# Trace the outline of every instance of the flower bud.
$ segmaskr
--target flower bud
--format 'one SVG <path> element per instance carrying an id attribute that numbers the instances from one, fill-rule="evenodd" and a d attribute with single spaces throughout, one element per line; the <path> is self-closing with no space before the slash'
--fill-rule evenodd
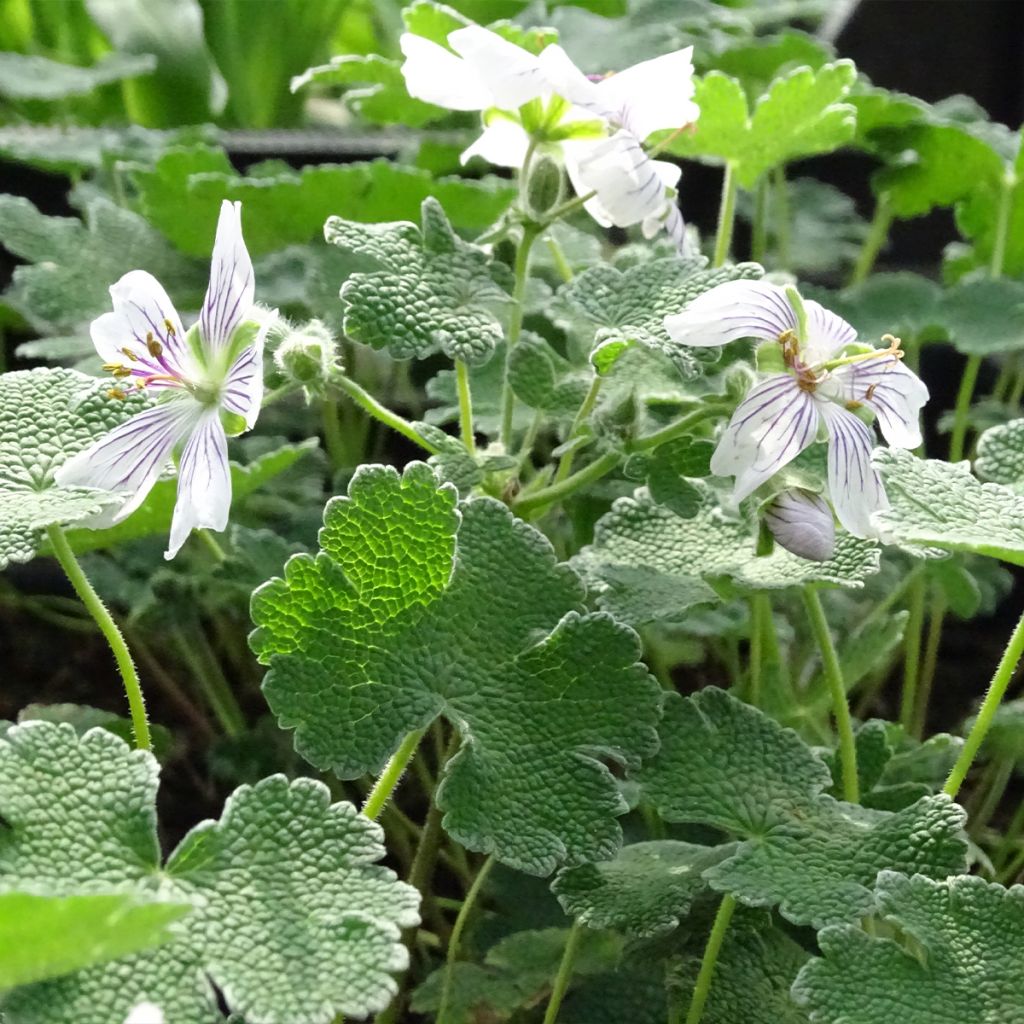
<path id="1" fill-rule="evenodd" d="M 312 320 L 302 326 L 289 330 L 274 353 L 275 366 L 283 376 L 294 383 L 301 385 L 309 391 L 319 391 L 328 379 L 336 360 L 336 344 L 330 332 L 319 320 Z"/>
<path id="2" fill-rule="evenodd" d="M 801 489 L 794 488 L 779 493 L 764 510 L 764 521 L 775 540 L 788 551 L 802 558 L 815 561 L 826 561 L 833 556 L 835 548 L 835 526 L 832 511 L 828 505 L 820 496 Z"/>
<path id="3" fill-rule="evenodd" d="M 525 186 L 525 207 L 529 216 L 540 219 L 558 204 L 562 196 L 563 186 L 563 170 L 556 161 L 546 154 L 539 154 L 532 163 Z"/>

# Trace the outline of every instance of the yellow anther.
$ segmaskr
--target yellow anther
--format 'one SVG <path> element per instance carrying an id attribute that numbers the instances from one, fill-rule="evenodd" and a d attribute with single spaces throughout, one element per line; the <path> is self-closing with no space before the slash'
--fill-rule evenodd
<path id="1" fill-rule="evenodd" d="M 137 361 L 138 357 L 136 353 L 132 349 L 125 347 L 120 349 L 120 351 L 128 360 L 133 361 Z"/>
<path id="2" fill-rule="evenodd" d="M 176 333 L 173 325 L 169 319 L 165 318 L 164 321 L 165 330 L 168 335 L 173 337 Z"/>
<path id="3" fill-rule="evenodd" d="M 146 344 L 147 350 L 152 357 L 157 358 L 162 354 L 163 348 L 162 344 L 158 341 L 157 341 L 152 332 L 148 332 L 146 336 Z"/>
<path id="4" fill-rule="evenodd" d="M 109 373 L 114 373 L 119 370 L 123 369 L 122 364 L 118 363 L 104 363 L 102 366 L 103 371 Z"/>

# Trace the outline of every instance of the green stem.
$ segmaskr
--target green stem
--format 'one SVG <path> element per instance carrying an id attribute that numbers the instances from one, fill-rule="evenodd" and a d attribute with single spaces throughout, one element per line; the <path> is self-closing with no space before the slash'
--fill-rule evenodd
<path id="1" fill-rule="evenodd" d="M 173 631 L 180 656 L 199 685 L 208 704 L 226 736 L 235 737 L 245 731 L 246 723 L 241 709 L 199 622 L 195 621 L 190 628 L 178 627 Z"/>
<path id="2" fill-rule="evenodd" d="M 726 894 L 720 904 L 705 948 L 685 1024 L 699 1024 L 710 990 L 717 961 L 732 917 L 737 905 L 733 896 Z"/>
<path id="3" fill-rule="evenodd" d="M 270 391 L 264 394 L 261 404 L 261 410 L 279 401 L 283 398 L 299 390 L 300 385 L 294 382 L 289 381 Z"/>
<path id="4" fill-rule="evenodd" d="M 556 239 L 549 232 L 545 237 L 545 242 L 547 246 L 556 270 L 563 281 L 567 283 L 573 279 L 574 274 L 571 266 L 568 261 L 562 248 Z"/>
<path id="5" fill-rule="evenodd" d="M 982 361 L 981 355 L 970 355 L 966 362 L 957 395 L 954 416 L 954 420 L 950 443 L 949 462 L 960 462 L 963 458 L 971 403 Z"/>
<path id="6" fill-rule="evenodd" d="M 911 588 L 909 598 L 909 615 L 905 630 L 903 683 L 901 696 L 900 723 L 908 733 L 912 730 L 920 676 L 922 636 L 925 614 L 926 583 L 923 577 L 917 577 Z"/>
<path id="7" fill-rule="evenodd" d="M 1024 397 L 1024 362 L 1018 368 L 1016 378 L 1007 395 L 1006 402 L 1012 407 L 1019 405 Z"/>
<path id="8" fill-rule="evenodd" d="M 850 803 L 859 803 L 860 798 L 855 739 L 841 668 L 818 592 L 811 585 L 805 585 L 802 593 L 810 625 L 821 653 L 824 673 L 830 692 L 839 740 L 839 750 L 843 779 L 844 799 Z"/>
<path id="9" fill-rule="evenodd" d="M 970 822 L 971 831 L 977 841 L 981 835 L 998 806 L 1012 777 L 1015 764 L 1013 758 L 1004 758 L 993 763 L 992 773 L 982 799 Z"/>
<path id="10" fill-rule="evenodd" d="M 1008 861 L 1013 855 L 1013 849 L 1016 841 L 1024 825 L 1024 800 L 1018 806 L 1003 834 L 993 859 L 1001 881 Z"/>
<path id="11" fill-rule="evenodd" d="M 348 462 L 347 451 L 339 420 L 339 409 L 337 399 L 332 396 L 327 396 L 321 403 L 322 422 L 326 449 L 332 469 L 336 471 L 345 468 Z"/>
<path id="12" fill-rule="evenodd" d="M 58 524 L 52 524 L 46 528 L 47 537 L 54 555 L 64 571 L 78 596 L 105 638 L 114 656 L 123 684 L 129 707 L 136 747 L 143 750 L 152 750 L 152 743 L 143 694 L 135 666 L 123 636 L 113 618 L 92 585 L 74 554 L 63 530 Z"/>
<path id="13" fill-rule="evenodd" d="M 1024 614 L 1022 614 L 1009 640 L 1005 651 L 994 674 L 981 707 L 960 754 L 942 791 L 952 798 L 956 797 L 979 750 L 991 726 L 1003 697 L 1024 651 Z"/>
<path id="14" fill-rule="evenodd" d="M 992 277 L 997 278 L 1003 275 L 1013 196 L 1016 184 L 1016 177 L 1008 171 L 1001 182 L 1000 199 L 997 215 L 995 236 L 989 270 Z"/>
<path id="15" fill-rule="evenodd" d="M 471 390 L 468 367 L 464 361 L 456 358 L 455 362 L 459 412 L 460 435 L 464 445 L 471 454 L 475 454 L 475 441 L 473 425 L 473 411 Z"/>
<path id="16" fill-rule="evenodd" d="M 914 717 L 910 734 L 920 739 L 924 734 L 931 694 L 936 672 L 945 616 L 947 607 L 945 596 L 940 587 L 935 589 L 929 609 L 929 622 Z"/>
<path id="17" fill-rule="evenodd" d="M 447 1024 L 447 1014 L 452 992 L 454 977 L 454 966 L 457 960 L 463 932 L 475 905 L 478 896 L 495 862 L 492 854 L 484 861 L 463 901 L 455 921 L 448 946 L 445 969 L 439 1006 L 436 1018 L 437 1024 Z"/>
<path id="18" fill-rule="evenodd" d="M 727 412 L 726 407 L 709 402 L 683 417 L 659 430 L 635 440 L 631 446 L 631 451 L 646 451 L 654 449 L 689 432 L 693 427 L 707 419 L 723 416 Z"/>
<path id="19" fill-rule="evenodd" d="M 575 416 L 566 439 L 566 443 L 570 442 L 579 436 L 586 421 L 594 408 L 604 379 L 595 373 L 588 391 Z M 560 461 L 554 479 L 555 484 L 565 480 L 570 474 L 577 449 L 573 448 L 566 452 Z"/>
<path id="20" fill-rule="evenodd" d="M 1024 847 L 1022 847 L 1006 867 L 1001 870 L 996 880 L 1001 884 L 1005 886 L 1010 885 L 1024 867 Z"/>
<path id="21" fill-rule="evenodd" d="M 588 485 L 600 479 L 611 471 L 619 464 L 620 454 L 614 450 L 609 450 L 587 466 L 558 483 L 554 483 L 531 494 L 514 503 L 513 508 L 519 515 L 525 517 L 544 509 L 556 502 L 562 500 Z"/>
<path id="22" fill-rule="evenodd" d="M 751 257 L 753 261 L 764 264 L 766 259 L 768 246 L 768 209 L 769 183 L 767 175 L 762 175 L 758 182 L 755 194 L 755 205 L 752 230 Z"/>
<path id="23" fill-rule="evenodd" d="M 583 925 L 576 919 L 570 929 L 565 948 L 553 985 L 552 991 L 543 1020 L 543 1024 L 555 1024 L 563 1000 L 571 980 L 575 962 L 583 932 Z"/>
<path id="24" fill-rule="evenodd" d="M 347 394 L 362 408 L 373 417 L 407 438 L 415 444 L 432 454 L 438 454 L 438 448 L 419 434 L 411 423 L 382 405 L 357 383 L 340 372 L 335 372 L 330 381 Z"/>
<path id="25" fill-rule="evenodd" d="M 772 176 L 773 204 L 776 208 L 775 217 L 776 252 L 775 256 L 778 266 L 786 267 L 789 263 L 790 237 L 790 210 L 788 186 L 784 166 L 779 166 L 774 169 Z"/>
<path id="26" fill-rule="evenodd" d="M 724 171 L 713 260 L 712 267 L 721 267 L 726 261 L 730 252 L 735 216 L 735 211 L 738 185 L 732 162 L 727 162 Z"/>
<path id="27" fill-rule="evenodd" d="M 869 230 L 856 260 L 849 283 L 852 286 L 862 283 L 870 274 L 881 250 L 887 241 L 893 218 L 893 215 L 884 196 L 878 198 Z"/>
<path id="28" fill-rule="evenodd" d="M 425 727 L 411 732 L 407 735 L 395 753 L 389 760 L 367 797 L 361 812 L 370 819 L 377 819 L 414 755 L 425 732 Z"/>
<path id="29" fill-rule="evenodd" d="M 517 249 L 514 267 L 514 282 L 512 298 L 513 303 L 508 331 L 502 400 L 501 441 L 506 451 L 511 451 L 511 444 L 515 403 L 515 397 L 510 380 L 510 371 L 512 352 L 520 337 L 523 323 L 525 290 L 527 286 L 530 251 L 541 229 L 534 225 L 528 224 L 523 227 L 523 236 Z"/>
<path id="30" fill-rule="evenodd" d="M 207 529 L 199 529 L 194 531 L 218 564 L 227 561 L 227 555 L 223 548 L 213 535 L 211 531 Z"/>
<path id="31" fill-rule="evenodd" d="M 747 702 L 756 707 L 760 707 L 762 684 L 762 673 L 764 665 L 764 644 L 765 630 L 763 622 L 767 595 L 762 592 L 756 592 L 750 598 L 749 660 L 750 664 Z M 766 613 L 771 614 L 770 604 Z"/>

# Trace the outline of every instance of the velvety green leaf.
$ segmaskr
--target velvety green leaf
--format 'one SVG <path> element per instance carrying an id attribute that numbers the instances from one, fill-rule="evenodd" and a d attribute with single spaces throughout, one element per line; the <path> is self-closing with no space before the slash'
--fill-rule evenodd
<path id="1" fill-rule="evenodd" d="M 737 79 L 744 85 L 751 100 L 757 99 L 770 85 L 772 80 L 799 67 L 808 67 L 817 72 L 834 55 L 828 47 L 813 36 L 796 30 L 788 30 L 773 36 L 750 39 L 742 38 L 723 51 L 708 58 L 710 68 Z"/>
<path id="2" fill-rule="evenodd" d="M 448 832 L 469 848 L 493 852 L 503 862 L 532 873 L 547 874 L 563 861 L 572 864 L 614 856 L 621 837 L 616 817 L 626 809 L 609 770 L 592 755 L 635 767 L 653 748 L 658 686 L 637 661 L 636 635 L 603 614 L 582 614 L 581 583 L 567 566 L 557 564 L 547 541 L 494 500 L 476 498 L 457 507 L 453 489 L 439 486 L 429 467 L 414 463 L 401 476 L 387 467 L 362 466 L 351 482 L 348 496 L 327 505 L 317 558 L 298 556 L 253 596 L 253 648 L 269 669 L 263 690 L 283 727 L 295 729 L 296 748 L 306 759 L 347 779 L 380 770 L 405 735 L 443 715 L 460 733 L 464 743 L 447 768 L 437 796 Z"/>
<path id="3" fill-rule="evenodd" d="M 857 588 L 878 569 L 878 547 L 844 533 L 837 538 L 836 553 L 827 562 L 811 562 L 778 548 L 769 556 L 754 557 L 756 530 L 746 519 L 726 517 L 707 486 L 697 483 L 702 502 L 695 515 L 686 519 L 655 503 L 643 488 L 631 498 L 620 498 L 596 526 L 594 541 L 577 556 L 574 563 L 603 608 L 633 624 L 678 620 L 692 605 L 718 600 L 708 581 L 727 576 L 740 588 L 774 590 L 814 582 Z"/>
<path id="4" fill-rule="evenodd" d="M 595 329 L 594 350 L 616 345 L 616 361 L 628 345 L 639 344 L 669 357 L 685 378 L 697 374 L 698 363 L 692 348 L 674 343 L 664 328 L 663 321 L 666 315 L 678 312 L 701 293 L 728 280 L 757 278 L 763 273 L 759 265 L 750 263 L 707 270 L 703 256 L 684 260 L 677 257 L 669 257 L 640 263 L 624 271 L 607 264 L 599 264 L 578 275 L 559 290 L 558 297 Z"/>
<path id="5" fill-rule="evenodd" d="M 172 939 L 174 934 L 169 926 L 192 910 L 189 904 L 154 900 L 135 893 L 87 893 L 59 896 L 25 892 L 0 891 L 0 991 L 62 975 L 157 946 Z"/>
<path id="6" fill-rule="evenodd" d="M 891 814 L 837 801 L 823 793 L 832 781 L 827 767 L 793 732 L 725 693 L 712 687 L 685 699 L 669 695 L 661 727 L 661 749 L 636 776 L 664 820 L 711 825 L 743 838 L 735 853 L 704 873 L 709 884 L 751 906 L 779 906 L 780 913 L 792 922 L 820 927 L 829 922 L 855 920 L 872 912 L 876 900 L 871 888 L 879 870 L 894 869 L 942 877 L 963 869 L 966 847 L 961 831 L 965 812 L 945 796 L 925 797 L 907 810 Z"/>
<path id="7" fill-rule="evenodd" d="M 1024 419 L 1018 419 L 983 432 L 979 440 L 975 468 L 978 474 L 985 479 L 1004 485 L 1020 493 L 1024 493 Z"/>
<path id="8" fill-rule="evenodd" d="M 591 374 L 574 368 L 543 339 L 533 334 L 527 333 L 522 336 L 513 350 L 509 367 L 509 380 L 517 398 L 535 410 L 541 410 L 562 418 L 572 418 L 579 408 L 588 390 Z"/>
<path id="9" fill-rule="evenodd" d="M 962 280 L 944 293 L 940 306 L 939 315 L 955 347 L 964 354 L 985 356 L 1003 352 L 1019 351 L 1024 348 L 1024 283 L 1005 279 L 996 279 L 986 276 Z"/>
<path id="10" fill-rule="evenodd" d="M 290 245 L 305 245 L 321 234 L 325 220 L 333 216 L 366 223 L 417 218 L 424 198 L 434 197 L 445 207 L 457 228 L 480 229 L 496 221 L 515 196 L 515 188 L 509 182 L 495 177 L 477 181 L 454 177 L 436 178 L 428 171 L 383 160 L 342 164 L 318 164 L 296 171 L 276 167 L 263 174 L 258 166 L 242 177 L 229 170 L 197 170 L 184 176 L 178 170 L 185 158 L 171 152 L 151 169 L 134 170 L 131 177 L 140 194 L 138 199 L 146 216 L 180 251 L 198 256 L 208 256 L 222 199 L 243 201 L 247 247 L 254 256 Z"/>
<path id="11" fill-rule="evenodd" d="M 557 875 L 551 887 L 567 913 L 591 928 L 610 928 L 632 936 L 649 937 L 674 929 L 688 912 L 695 898 L 707 888 L 702 873 L 727 855 L 728 848 L 705 847 L 672 840 L 660 840 L 625 846 L 614 860 L 567 869 Z"/>
<path id="12" fill-rule="evenodd" d="M 861 78 L 845 99 L 856 110 L 856 133 L 853 141 L 856 146 L 876 155 L 887 155 L 890 151 L 888 138 L 892 131 L 925 120 L 928 108 L 922 101 L 906 94 L 868 85 Z"/>
<path id="13" fill-rule="evenodd" d="M 450 356 L 474 365 L 487 361 L 503 338 L 503 327 L 495 311 L 510 300 L 500 283 L 507 280 L 507 267 L 491 262 L 482 249 L 459 240 L 438 201 L 428 198 L 422 205 L 422 230 L 407 222 L 366 225 L 332 216 L 324 228 L 328 242 L 373 259 L 382 268 L 369 273 L 352 274 L 340 292 L 345 306 L 344 331 L 350 338 L 376 348 L 387 348 L 395 358 L 425 357 L 439 348 Z"/>
<path id="14" fill-rule="evenodd" d="M 822 302 L 849 321 L 857 330 L 859 339 L 875 343 L 888 332 L 908 342 L 917 338 L 927 329 L 941 323 L 939 304 L 943 293 L 941 287 L 927 278 L 907 272 L 874 274 L 861 284 L 837 293 L 821 294 Z"/>
<path id="15" fill-rule="evenodd" d="M 108 398 L 109 385 L 67 369 L 38 369 L 0 374 L 0 569 L 10 562 L 26 562 L 40 550 L 44 527 L 53 524 L 66 525 L 92 517 L 117 500 L 107 492 L 77 487 L 58 487 L 54 481 L 55 470 L 69 458 L 83 450 L 146 403 L 140 395 L 122 403 Z"/>
<path id="16" fill-rule="evenodd" d="M 886 870 L 879 877 L 877 891 L 880 913 L 894 931 L 894 937 L 873 936 L 852 925 L 831 926 L 818 936 L 823 958 L 813 960 L 800 972 L 793 994 L 807 1008 L 815 1024 L 874 1024 L 888 1020 L 909 1024 L 942 1024 L 969 1021 L 1015 1022 L 1024 1020 L 1024 888 L 1007 889 L 967 875 L 937 882 L 921 876 L 910 878 Z"/>
<path id="17" fill-rule="evenodd" d="M 429 0 L 415 0 L 402 10 L 402 19 L 408 32 L 422 36 L 442 46 L 447 45 L 447 38 L 450 33 L 471 23 L 470 18 L 464 16 L 451 6 Z"/>
<path id="18" fill-rule="evenodd" d="M 42 100 L 55 101 L 88 93 L 100 86 L 150 73 L 156 66 L 156 59 L 149 55 L 110 54 L 92 66 L 80 66 L 51 60 L 46 57 L 3 51 L 0 55 L 0 95 L 10 100 Z"/>
<path id="19" fill-rule="evenodd" d="M 12 728 L 0 743 L 0 813 L 8 827 L 0 836 L 0 886 L 74 895 L 86 884 L 133 895 L 154 889 L 193 908 L 180 926 L 177 939 L 157 949 L 12 991 L 2 1006 L 9 1024 L 105 1024 L 123 1020 L 134 1003 L 147 998 L 177 1024 L 208 1024 L 219 1019 L 211 981 L 249 1024 L 276 1024 L 281 1020 L 328 1024 L 340 1013 L 359 1017 L 384 1007 L 396 988 L 391 974 L 407 964 L 399 929 L 417 922 L 418 894 L 374 862 L 383 854 L 381 829 L 348 804 L 331 804 L 328 789 L 317 781 L 273 776 L 233 792 L 219 821 L 206 821 L 190 831 L 161 870 L 156 831 L 155 800 L 158 768 L 150 753 L 132 750 L 111 733 L 96 728 L 79 737 L 70 725 L 34 722 Z"/>
<path id="20" fill-rule="evenodd" d="M 892 508 L 878 515 L 878 523 L 892 542 L 972 552 L 1024 566 L 1024 497 L 1008 487 L 995 483 L 981 483 L 972 474 L 968 462 L 951 464 L 937 460 L 918 459 L 909 452 L 884 449 L 876 452 L 875 461 L 883 475 Z"/>
<path id="21" fill-rule="evenodd" d="M 758 99 L 751 114 L 742 86 L 736 79 L 715 71 L 698 80 L 695 98 L 702 112 L 693 133 L 684 133 L 671 142 L 670 151 L 680 156 L 701 158 L 733 165 L 740 186 L 751 188 L 763 172 L 796 159 L 835 150 L 853 138 L 855 127 L 854 108 L 842 102 L 857 75 L 853 62 L 839 61 L 813 70 L 805 66 L 775 80 L 766 93 Z"/>

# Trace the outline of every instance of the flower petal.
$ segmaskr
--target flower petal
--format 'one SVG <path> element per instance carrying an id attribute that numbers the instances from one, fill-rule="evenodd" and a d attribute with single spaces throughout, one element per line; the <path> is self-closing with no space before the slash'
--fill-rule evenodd
<path id="1" fill-rule="evenodd" d="M 116 522 L 125 518 L 141 504 L 158 478 L 174 447 L 189 431 L 199 418 L 201 408 L 192 398 L 183 396 L 156 405 L 127 420 L 86 450 L 59 467 L 54 476 L 59 486 L 81 486 L 126 493 L 126 500 L 111 521 Z"/>
<path id="2" fill-rule="evenodd" d="M 649 239 L 654 237 L 662 227 L 674 243 L 680 256 L 685 257 L 690 254 L 690 246 L 687 236 L 685 223 L 674 196 L 667 196 L 663 213 L 646 218 L 643 222 L 642 229 L 644 237 Z"/>
<path id="3" fill-rule="evenodd" d="M 222 532 L 227 526 L 231 500 L 231 481 L 227 455 L 227 439 L 216 408 L 205 410 L 188 440 L 180 459 L 177 497 L 165 559 L 173 558 L 187 539 L 193 528 L 208 528 Z"/>
<path id="4" fill-rule="evenodd" d="M 477 155 L 493 165 L 517 168 L 522 168 L 529 146 L 530 139 L 520 123 L 501 116 L 495 116 L 490 119 L 478 139 L 460 155 L 460 163 L 465 164 L 472 158 Z"/>
<path id="5" fill-rule="evenodd" d="M 878 532 L 871 522 L 872 513 L 890 508 L 880 476 L 870 462 L 875 439 L 871 431 L 856 415 L 833 402 L 819 399 L 816 403 L 828 429 L 828 480 L 831 499 L 840 522 L 850 533 L 863 538 L 877 538 Z"/>
<path id="6" fill-rule="evenodd" d="M 210 280 L 200 315 L 200 328 L 203 342 L 213 352 L 227 345 L 236 327 L 247 318 L 254 300 L 254 280 L 252 264 L 243 238 L 241 226 L 241 203 L 224 200 L 221 207 L 211 263 Z"/>
<path id="7" fill-rule="evenodd" d="M 675 342 L 693 346 L 719 346 L 744 337 L 762 340 L 777 340 L 786 330 L 796 330 L 796 316 L 783 288 L 767 281 L 736 280 L 723 283 L 698 296 L 681 313 L 668 315 L 663 322 L 665 327 Z"/>
<path id="8" fill-rule="evenodd" d="M 412 33 L 403 33 L 399 41 L 402 52 L 406 58 L 401 67 L 407 90 L 414 98 L 452 110 L 482 110 L 495 105 L 491 92 L 472 67 L 463 59 L 437 43 Z"/>
<path id="9" fill-rule="evenodd" d="M 463 57 L 490 92 L 492 99 L 487 105 L 509 110 L 515 109 L 549 91 L 549 86 L 538 57 L 521 47 L 478 25 L 471 25 L 448 34 L 448 44 Z"/>
<path id="10" fill-rule="evenodd" d="M 802 355 L 805 362 L 809 364 L 826 361 L 834 356 L 841 349 L 857 340 L 856 330 L 846 321 L 814 300 L 802 299 L 807 318 L 807 338 L 802 348 Z"/>
<path id="11" fill-rule="evenodd" d="M 222 392 L 222 404 L 228 411 L 244 417 L 248 430 L 253 428 L 260 412 L 264 389 L 263 362 L 264 349 L 267 336 L 277 319 L 277 310 L 266 313 L 263 322 L 252 345 L 243 350 L 228 372 Z"/>
<path id="12" fill-rule="evenodd" d="M 826 561 L 833 556 L 835 548 L 835 526 L 833 514 L 827 503 L 819 496 L 803 489 L 791 488 L 777 495 L 764 511 L 764 521 L 776 541 L 785 549 L 802 558 L 815 561 Z"/>
<path id="13" fill-rule="evenodd" d="M 90 331 L 94 346 L 105 363 L 125 365 L 139 379 L 150 376 L 194 378 L 197 372 L 195 362 L 185 342 L 185 334 L 180 318 L 166 292 L 154 276 L 138 269 L 123 275 L 110 289 L 113 311 L 102 315 L 91 323 Z M 175 381 L 154 380 L 153 387 L 181 386 Z"/>
<path id="14" fill-rule="evenodd" d="M 869 406 L 876 414 L 879 427 L 888 444 L 894 447 L 913 449 L 923 443 L 918 414 L 930 395 L 923 381 L 897 358 L 890 355 L 838 367 L 830 376 L 839 385 L 841 399 L 845 402 L 855 402 Z"/>
<path id="15" fill-rule="evenodd" d="M 739 502 L 791 461 L 815 440 L 819 421 L 816 404 L 809 394 L 800 388 L 795 378 L 786 374 L 771 377 L 755 387 L 737 407 L 712 456 L 711 469 L 717 476 L 735 476 L 734 499 Z"/>

